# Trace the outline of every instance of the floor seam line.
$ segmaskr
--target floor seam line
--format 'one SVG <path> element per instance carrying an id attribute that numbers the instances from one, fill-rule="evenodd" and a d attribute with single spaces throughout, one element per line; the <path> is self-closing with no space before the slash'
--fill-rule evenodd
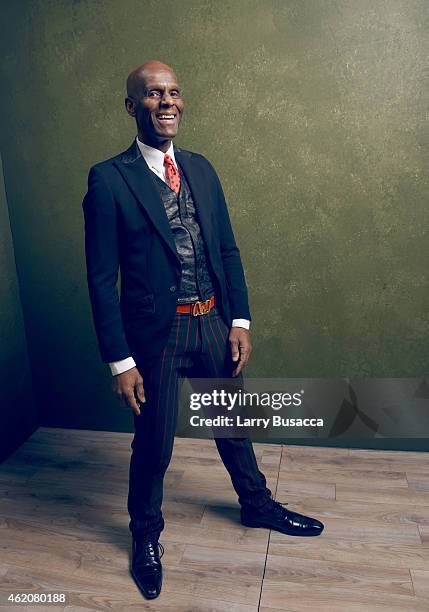
<path id="1" fill-rule="evenodd" d="M 261 583 L 261 585 L 258 603 L 257 612 L 261 611 L 260 610 L 262 594 L 264 584 L 264 580 L 266 571 L 267 560 L 268 556 L 270 543 L 271 533 L 272 530 L 270 528 L 269 532 L 266 552 L 264 565 Z M 277 478 L 274 499 L 277 498 L 277 493 L 279 481 L 280 473 L 282 462 L 282 458 L 284 445 L 282 443 Z"/>

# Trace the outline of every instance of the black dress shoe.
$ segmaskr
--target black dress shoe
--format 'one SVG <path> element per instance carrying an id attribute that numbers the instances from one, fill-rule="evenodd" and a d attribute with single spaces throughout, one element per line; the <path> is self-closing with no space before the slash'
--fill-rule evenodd
<path id="1" fill-rule="evenodd" d="M 131 573 L 137 585 L 146 599 L 154 599 L 160 595 L 162 583 L 162 567 L 160 559 L 159 548 L 161 551 L 161 558 L 164 553 L 164 547 L 156 540 L 148 540 L 133 538 Z"/>
<path id="2" fill-rule="evenodd" d="M 285 534 L 297 536 L 317 536 L 321 534 L 324 528 L 324 524 L 317 520 L 286 509 L 280 502 L 270 499 L 262 508 L 258 509 L 248 506 L 241 507 L 241 521 L 244 526 L 251 527 L 263 527 L 278 531 Z"/>

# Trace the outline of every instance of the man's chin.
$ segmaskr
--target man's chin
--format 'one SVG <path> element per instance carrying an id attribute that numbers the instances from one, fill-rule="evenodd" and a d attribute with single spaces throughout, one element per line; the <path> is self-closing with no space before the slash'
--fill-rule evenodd
<path id="1" fill-rule="evenodd" d="M 162 131 L 158 131 L 157 134 L 157 138 L 161 140 L 170 140 L 175 138 L 177 134 L 177 130 L 164 130 Z"/>
<path id="2" fill-rule="evenodd" d="M 155 148 L 157 148 L 168 141 L 172 141 L 175 137 L 177 135 L 177 131 L 170 131 L 172 132 L 165 131 L 159 132 L 161 131 L 157 131 L 151 134 L 147 134 L 143 138 L 144 143 Z"/>

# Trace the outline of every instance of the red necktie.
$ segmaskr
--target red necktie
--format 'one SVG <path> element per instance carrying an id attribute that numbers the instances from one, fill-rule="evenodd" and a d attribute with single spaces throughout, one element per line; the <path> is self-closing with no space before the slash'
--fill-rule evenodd
<path id="1" fill-rule="evenodd" d="M 171 189 L 178 193 L 180 189 L 180 176 L 178 171 L 173 162 L 172 158 L 167 154 L 165 154 L 164 159 L 165 173 L 167 182 Z"/>

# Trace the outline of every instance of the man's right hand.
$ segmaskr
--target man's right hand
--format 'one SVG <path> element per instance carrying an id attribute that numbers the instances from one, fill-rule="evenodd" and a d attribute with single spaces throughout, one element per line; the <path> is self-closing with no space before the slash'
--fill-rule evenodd
<path id="1" fill-rule="evenodd" d="M 114 376 L 112 387 L 114 392 L 123 405 L 128 406 L 133 410 L 136 415 L 140 415 L 139 403 L 146 403 L 143 385 L 143 379 L 136 366 L 120 374 Z"/>

